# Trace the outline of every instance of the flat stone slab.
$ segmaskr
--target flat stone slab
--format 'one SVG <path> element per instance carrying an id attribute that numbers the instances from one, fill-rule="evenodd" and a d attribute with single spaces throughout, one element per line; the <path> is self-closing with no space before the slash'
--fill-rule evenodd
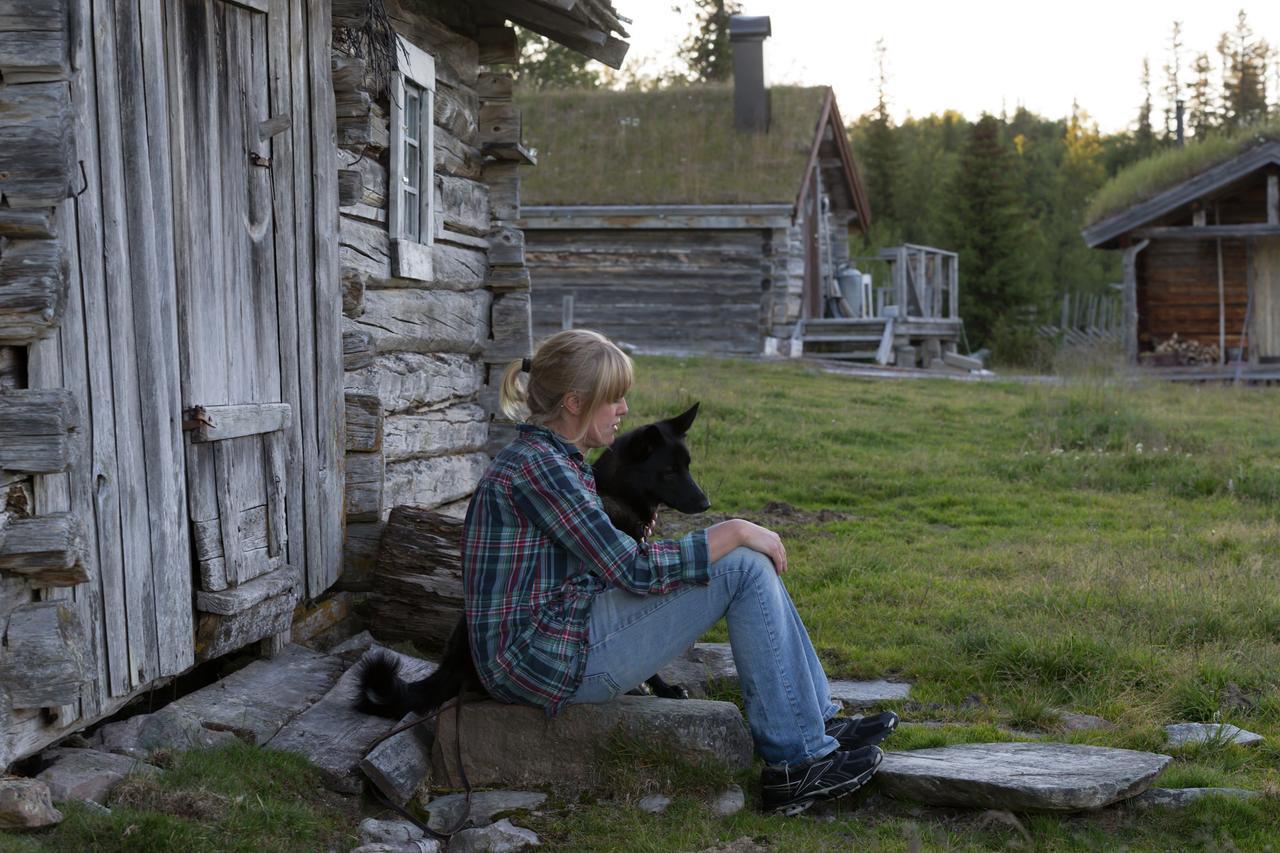
<path id="1" fill-rule="evenodd" d="M 599 755 L 606 752 L 618 732 L 647 744 L 661 743 L 690 760 L 714 760 L 736 771 L 751 767 L 752 741 L 737 705 L 725 702 L 622 696 L 599 705 L 568 705 L 555 719 L 548 719 L 543 710 L 529 706 L 509 705 L 490 700 L 468 703 L 462 707 L 462 754 L 467 778 L 473 786 L 507 786 L 519 788 L 554 785 L 556 789 L 577 792 L 596 788 L 608 780 L 599 778 Z M 461 778 L 457 771 L 455 715 L 449 712 L 438 717 L 437 737 L 432 756 L 432 784 L 461 787 Z"/>
<path id="2" fill-rule="evenodd" d="M 498 790 L 472 793 L 471 804 L 468 814 L 468 821 L 470 826 L 485 826 L 504 816 L 536 809 L 546 801 L 547 795 L 542 793 Z M 428 827 L 437 832 L 442 832 L 451 827 L 457 822 L 465 805 L 466 794 L 452 794 L 433 799 L 424 806 L 429 815 L 427 823 Z"/>
<path id="3" fill-rule="evenodd" d="M 540 840 L 534 831 L 512 824 L 507 818 L 496 823 L 480 828 L 465 829 L 451 837 L 447 849 L 449 853 L 509 853 L 540 845 Z"/>
<path id="4" fill-rule="evenodd" d="M 345 793 L 357 793 L 363 788 L 359 764 L 375 741 L 393 728 L 395 721 L 359 712 L 354 707 L 358 690 L 358 662 L 346 671 L 319 701 L 295 717 L 265 743 L 272 748 L 297 752 L 305 756 L 320 769 L 322 776 L 332 789 Z M 365 656 L 386 651 L 401 659 L 400 677 L 409 680 L 421 679 L 435 670 L 435 664 L 374 646 Z"/>
<path id="5" fill-rule="evenodd" d="M 1207 743 L 1233 743 L 1239 745 L 1253 745 L 1261 742 L 1265 739 L 1260 735 L 1229 724 L 1182 723 L 1169 725 L 1164 728 L 1170 747 L 1178 747 Z"/>
<path id="6" fill-rule="evenodd" d="M 240 739 L 233 731 L 205 727 L 195 716 L 174 703 L 150 714 L 139 714 L 121 721 L 107 724 L 101 727 L 89 742 L 94 746 L 108 752 L 145 759 L 152 750 L 163 749 L 183 751 L 214 748 L 235 743 Z"/>
<path id="7" fill-rule="evenodd" d="M 886 795 L 936 805 L 1023 811 L 1074 811 L 1100 808 L 1142 793 L 1172 759 L 1167 755 L 1085 745 L 1040 742 L 969 744 L 941 748 L 887 753 L 877 776 Z"/>
<path id="8" fill-rule="evenodd" d="M 866 681 L 833 680 L 829 682 L 831 697 L 843 703 L 848 708 L 866 708 L 884 703 L 908 699 L 910 693 L 911 685 L 907 683 L 880 680 Z"/>
<path id="9" fill-rule="evenodd" d="M 730 645 L 726 643 L 697 643 L 693 647 L 661 669 L 659 673 L 667 682 L 684 686 L 692 698 L 706 698 L 711 684 L 717 681 L 737 684 L 738 676 Z M 831 680 L 830 687 L 832 696 L 849 708 L 862 708 L 908 698 L 911 684 L 880 680 L 868 681 Z"/>
<path id="10" fill-rule="evenodd" d="M 92 801 L 103 804 L 112 789 L 131 773 L 152 776 L 160 774 L 160 769 L 135 758 L 92 749 L 59 748 L 45 751 L 41 756 L 54 762 L 35 777 L 48 785 L 52 799 L 56 803 L 71 801 Z"/>
<path id="11" fill-rule="evenodd" d="M 1204 787 L 1200 788 L 1168 789 L 1164 788 L 1151 788 L 1129 801 L 1127 805 L 1137 808 L 1183 808 L 1205 797 L 1220 797 L 1236 799 L 1251 799 L 1261 796 L 1259 792 L 1245 789 Z"/>

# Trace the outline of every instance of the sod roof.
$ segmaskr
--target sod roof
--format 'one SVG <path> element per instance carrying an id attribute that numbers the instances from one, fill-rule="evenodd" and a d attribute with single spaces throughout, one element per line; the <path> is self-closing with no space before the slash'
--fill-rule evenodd
<path id="1" fill-rule="evenodd" d="M 517 93 L 516 101 L 521 108 L 525 144 L 537 149 L 538 166 L 522 171 L 521 200 L 523 205 L 558 204 L 699 204 L 794 203 L 817 130 L 826 87 L 772 87 L 771 126 L 767 134 L 755 134 L 733 129 L 733 88 L 727 84 L 648 91 L 578 90 Z"/>
<path id="2" fill-rule="evenodd" d="M 1097 192 L 1086 214 L 1085 226 L 1090 226 L 1162 193 L 1218 165 L 1228 161 L 1254 146 L 1271 141 L 1280 141 L 1280 122 L 1272 122 L 1261 126 L 1249 128 L 1230 135 L 1211 136 L 1202 141 L 1193 141 L 1181 148 L 1172 148 L 1142 160 L 1121 171 Z"/>

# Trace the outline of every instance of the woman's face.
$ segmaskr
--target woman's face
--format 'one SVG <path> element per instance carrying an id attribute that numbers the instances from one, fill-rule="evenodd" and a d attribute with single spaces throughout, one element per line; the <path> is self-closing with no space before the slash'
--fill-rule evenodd
<path id="1" fill-rule="evenodd" d="M 583 449 L 606 447 L 612 443 L 618 431 L 621 420 L 629 411 L 624 397 L 600 407 L 590 421 L 586 434 L 581 442 Z"/>

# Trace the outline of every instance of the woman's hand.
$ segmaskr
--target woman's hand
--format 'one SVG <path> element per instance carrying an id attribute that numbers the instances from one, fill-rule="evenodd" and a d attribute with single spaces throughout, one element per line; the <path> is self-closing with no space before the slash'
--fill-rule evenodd
<path id="1" fill-rule="evenodd" d="M 736 547 L 748 547 L 769 557 L 773 563 L 776 571 L 780 574 L 787 570 L 787 555 L 779 535 L 773 531 L 743 519 L 734 519 L 711 526 L 707 530 L 707 539 L 710 560 L 713 562 L 725 556 Z"/>

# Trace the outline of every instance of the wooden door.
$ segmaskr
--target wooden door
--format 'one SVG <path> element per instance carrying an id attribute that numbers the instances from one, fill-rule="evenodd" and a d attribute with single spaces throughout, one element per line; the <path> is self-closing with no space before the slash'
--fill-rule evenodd
<path id="1" fill-rule="evenodd" d="M 1253 302 L 1251 325 L 1249 336 L 1251 348 L 1260 360 L 1280 360 L 1280 237 L 1257 238 L 1253 246 L 1250 284 Z"/>
<path id="2" fill-rule="evenodd" d="M 294 224 L 278 222 L 272 180 L 292 180 L 290 152 L 274 143 L 276 135 L 291 129 L 291 106 L 272 84 L 272 34 L 284 32 L 270 17 L 288 14 L 287 4 L 253 0 L 170 0 L 169 31 L 181 392 L 186 440 L 188 506 L 197 572 L 197 608 L 228 619 L 252 608 L 271 610 L 254 628 L 228 632 L 236 646 L 286 628 L 298 585 L 290 554 L 291 517 L 301 508 L 289 471 L 295 452 L 294 407 L 286 396 L 286 383 L 297 382 L 296 357 L 288 333 L 295 287 L 290 258 L 278 257 L 277 232 Z M 205 658 L 230 650 L 225 641 L 196 649 Z"/>

